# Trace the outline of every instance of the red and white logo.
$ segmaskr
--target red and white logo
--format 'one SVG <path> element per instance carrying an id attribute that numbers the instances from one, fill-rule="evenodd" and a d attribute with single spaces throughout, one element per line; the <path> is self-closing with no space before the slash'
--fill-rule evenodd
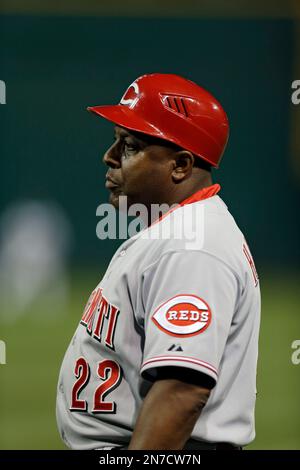
<path id="1" fill-rule="evenodd" d="M 169 335 L 179 337 L 186 337 L 200 334 L 207 329 L 211 321 L 212 314 L 209 305 L 202 299 L 194 295 L 177 295 L 161 305 L 157 308 L 152 317 L 152 319 L 156 326 Z"/>
<path id="2" fill-rule="evenodd" d="M 139 97 L 139 88 L 137 83 L 133 82 L 126 91 L 120 101 L 120 104 L 128 106 L 129 108 L 133 108 L 137 102 Z"/>

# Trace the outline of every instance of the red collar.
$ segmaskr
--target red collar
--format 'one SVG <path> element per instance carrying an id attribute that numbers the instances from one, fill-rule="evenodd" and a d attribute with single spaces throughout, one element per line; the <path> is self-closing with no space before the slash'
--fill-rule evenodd
<path id="1" fill-rule="evenodd" d="M 185 199 L 175 207 L 174 207 L 168 211 L 151 224 L 149 227 L 151 227 L 161 221 L 172 212 L 178 208 L 183 206 L 189 204 L 203 200 L 211 197 L 215 195 L 219 192 L 221 188 L 219 184 L 213 184 L 213 185 L 203 188 Z"/>
<path id="2" fill-rule="evenodd" d="M 184 206 L 184 205 L 200 201 L 206 199 L 215 195 L 219 192 L 221 188 L 219 184 L 213 184 L 213 185 L 203 188 L 187 198 L 180 203 L 180 206 Z"/>

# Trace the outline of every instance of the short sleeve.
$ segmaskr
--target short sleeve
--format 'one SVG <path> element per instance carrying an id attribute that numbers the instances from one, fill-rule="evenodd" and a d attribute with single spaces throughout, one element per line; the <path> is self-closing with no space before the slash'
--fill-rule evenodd
<path id="1" fill-rule="evenodd" d="M 141 375 L 148 380 L 155 380 L 158 368 L 174 366 L 192 370 L 208 375 L 213 381 L 214 385 L 217 381 L 222 357 L 229 332 L 237 300 L 239 288 L 239 281 L 230 268 L 222 261 L 207 253 L 200 251 L 178 251 L 164 254 L 159 261 L 147 269 L 143 274 L 143 287 L 142 292 L 145 315 L 145 339 Z"/>

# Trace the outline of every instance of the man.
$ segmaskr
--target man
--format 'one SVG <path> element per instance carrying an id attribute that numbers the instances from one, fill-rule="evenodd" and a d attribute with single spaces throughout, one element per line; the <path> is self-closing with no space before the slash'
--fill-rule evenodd
<path id="1" fill-rule="evenodd" d="M 115 140 L 104 156 L 104 162 L 108 167 L 106 186 L 110 191 L 110 202 L 117 208 L 121 197 L 127 197 L 128 207 L 140 203 L 150 212 L 154 204 L 165 204 L 164 215 L 154 221 L 148 216 L 148 227 L 124 242 L 114 256 L 103 278 L 91 295 L 80 323 L 65 356 L 59 378 L 57 405 L 58 426 L 65 443 L 74 449 L 87 449 L 124 447 L 130 449 L 239 449 L 254 439 L 254 410 L 256 394 L 256 371 L 260 309 L 260 295 L 257 274 L 247 243 L 218 194 L 221 186 L 212 183 L 211 168 L 218 166 L 228 139 L 228 122 L 225 112 L 214 97 L 194 83 L 176 75 L 152 74 L 140 77 L 129 87 L 118 105 L 93 107 L 89 110 L 115 123 Z"/>

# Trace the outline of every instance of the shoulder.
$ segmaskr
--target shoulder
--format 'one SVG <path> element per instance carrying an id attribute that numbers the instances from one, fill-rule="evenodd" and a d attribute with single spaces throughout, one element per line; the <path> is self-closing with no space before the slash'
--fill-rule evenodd
<path id="1" fill-rule="evenodd" d="M 140 238 L 138 244 L 144 253 L 143 268 L 146 269 L 150 266 L 156 264 L 160 259 L 168 257 L 173 253 L 181 254 L 181 256 L 185 256 L 189 253 L 193 253 L 194 259 L 208 255 L 220 261 L 235 270 L 237 269 L 238 259 L 241 255 L 244 238 L 235 221 L 225 204 L 219 196 L 215 196 L 208 199 L 177 208 L 166 217 L 158 223 L 150 227 L 144 233 Z"/>
<path id="2" fill-rule="evenodd" d="M 139 239 L 154 242 L 147 244 L 153 248 L 157 247 L 164 253 L 171 250 L 200 250 L 208 251 L 216 255 L 221 253 L 225 246 L 234 249 L 239 242 L 243 239 L 243 235 L 229 211 L 226 205 L 218 195 L 207 199 L 180 207 L 171 212 L 159 222 L 148 228 Z"/>

